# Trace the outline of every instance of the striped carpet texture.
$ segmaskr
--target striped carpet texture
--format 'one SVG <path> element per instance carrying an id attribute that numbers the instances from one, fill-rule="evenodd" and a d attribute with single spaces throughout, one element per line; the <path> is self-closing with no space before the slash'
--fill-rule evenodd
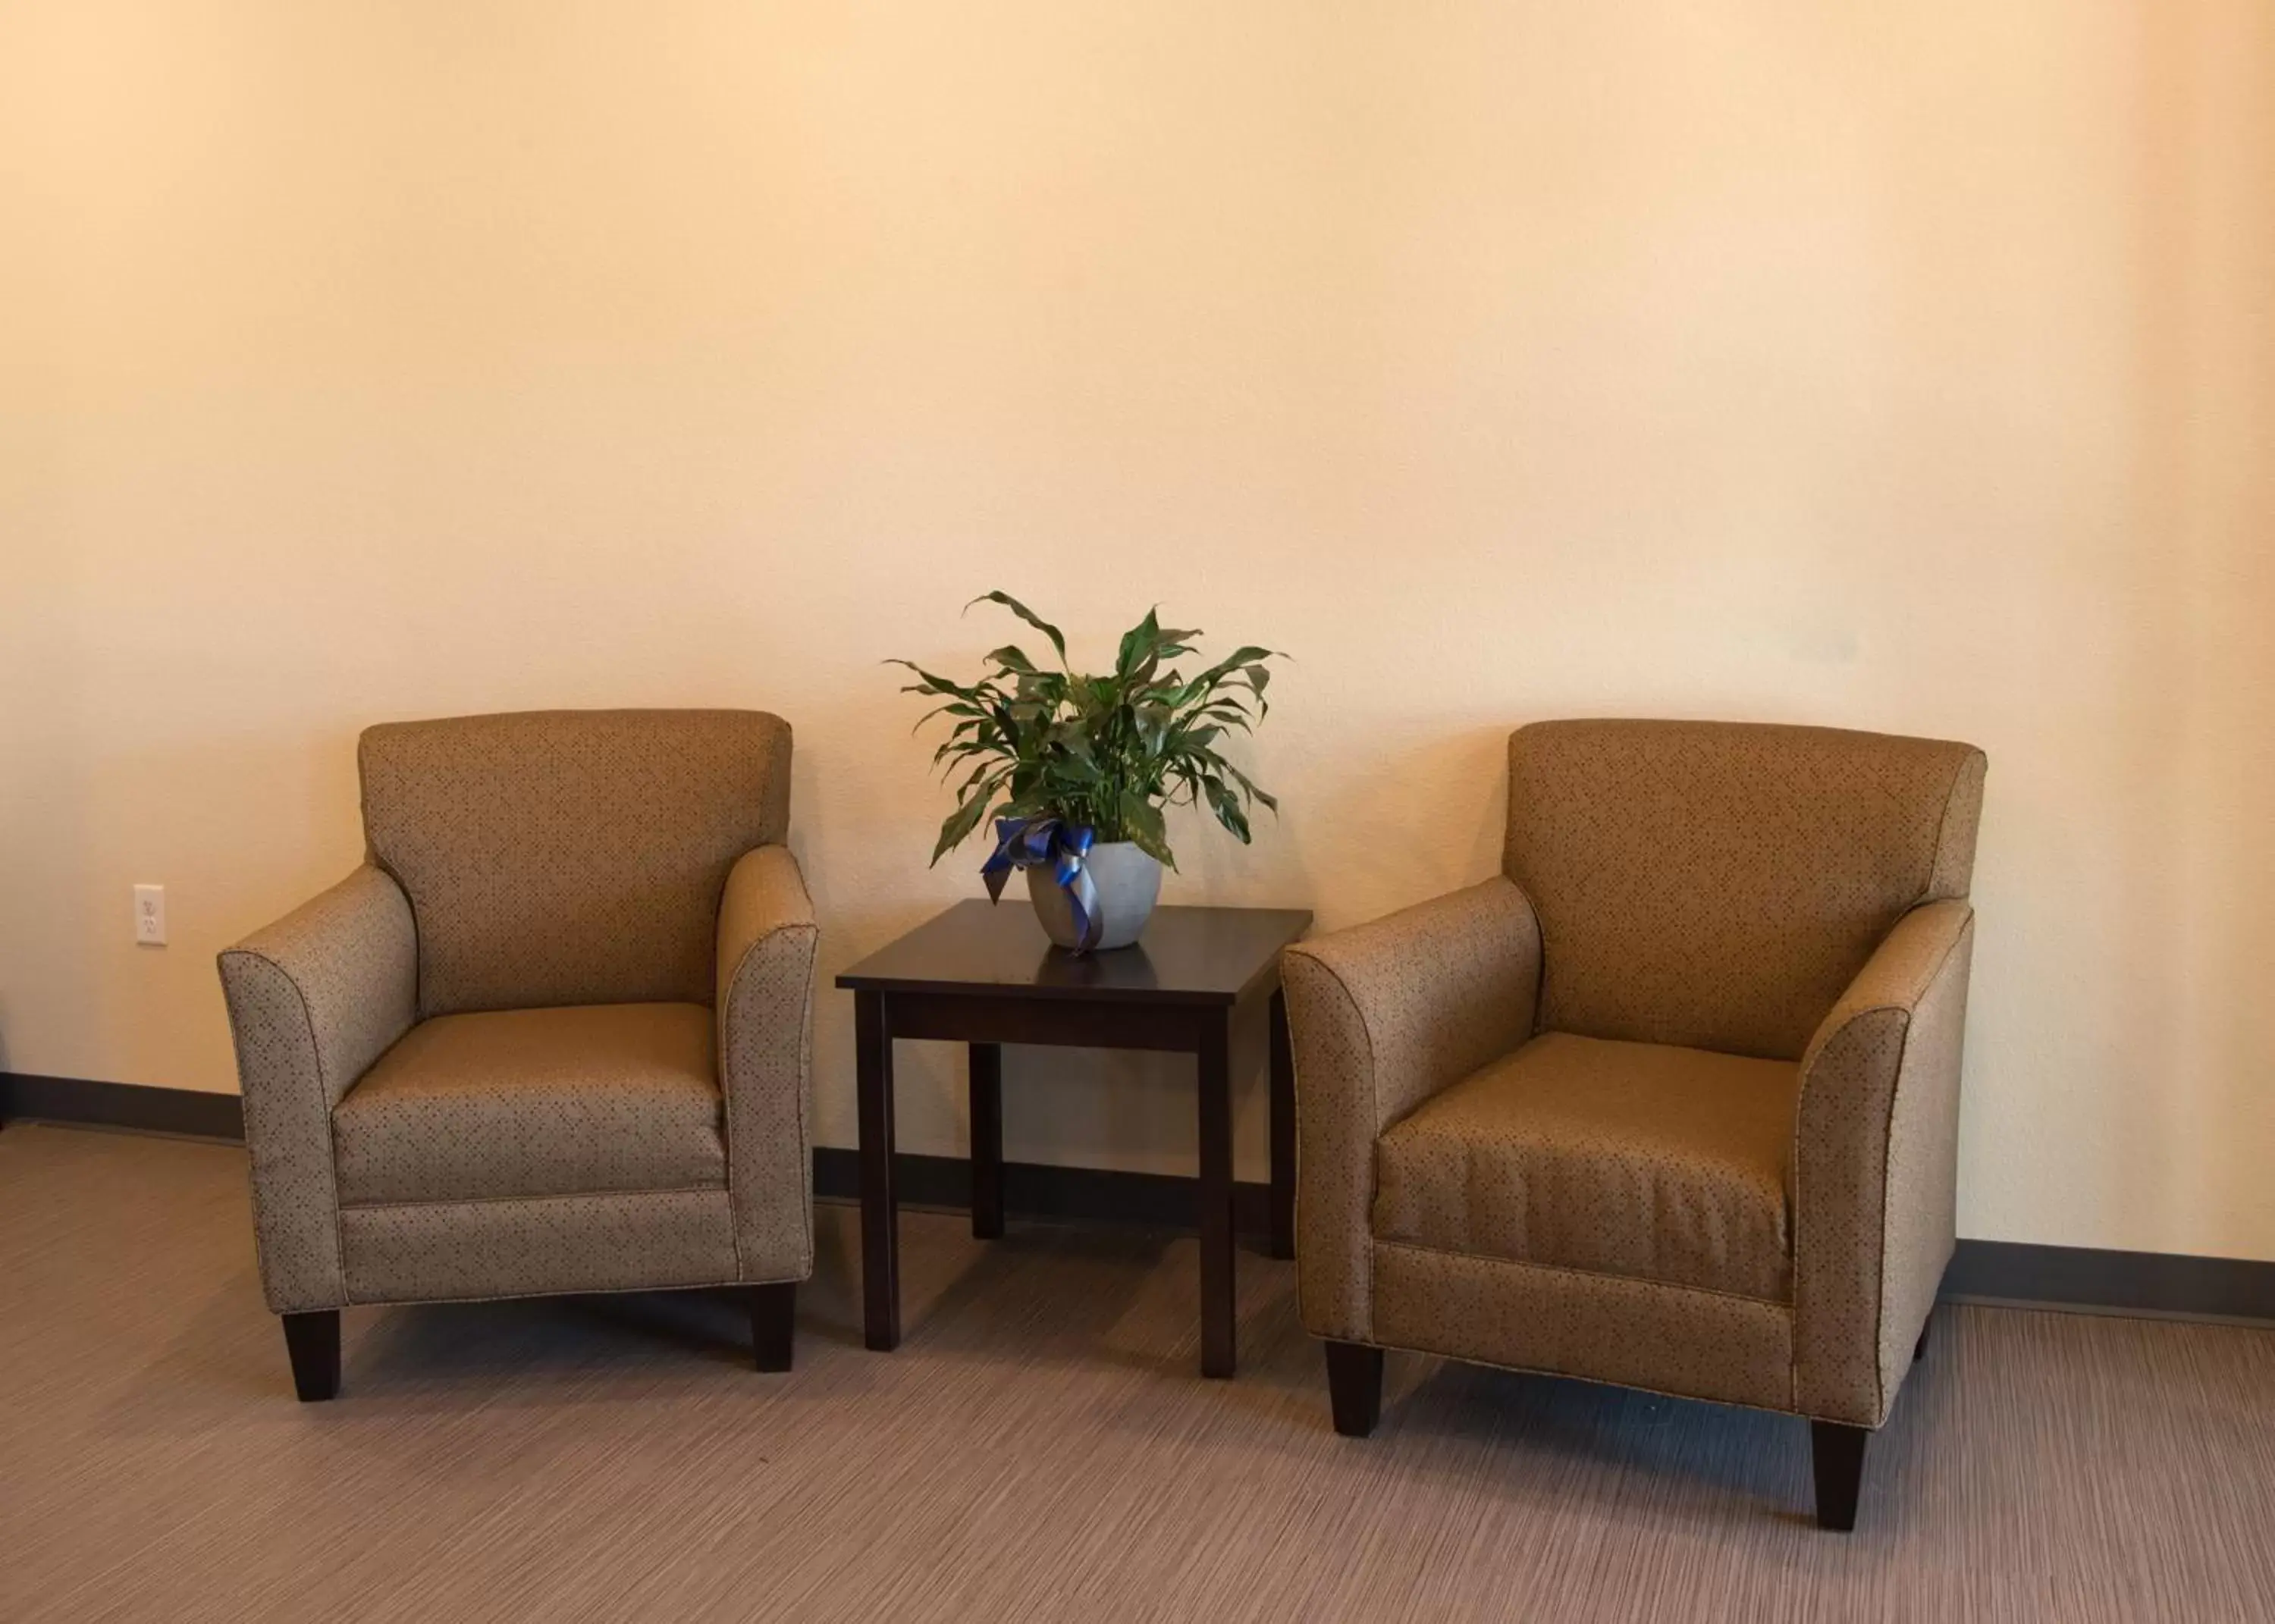
<path id="1" fill-rule="evenodd" d="M 0 1620 L 2265 1620 L 2275 1618 L 2275 1334 L 2241 1328 L 1946 1307 L 1868 1467 L 1860 1530 L 1844 1538 L 1810 1524 L 1805 1426 L 1794 1420 L 1394 1356 L 1380 1431 L 1365 1442 L 1331 1434 L 1319 1356 L 1296 1320 L 1291 1265 L 1243 1256 L 1240 1379 L 1198 1379 L 1194 1248 L 1175 1235 L 1015 1224 L 1006 1241 L 977 1244 L 953 1216 L 906 1218 L 907 1342 L 889 1356 L 859 1348 L 854 1213 L 824 1208 L 822 1264 L 803 1302 L 796 1373 L 770 1379 L 748 1370 L 738 1307 L 699 1295 L 351 1311 L 340 1401 L 299 1407 L 253 1273 L 242 1152 L 218 1145 L 17 1124 L 0 1143 Z"/>

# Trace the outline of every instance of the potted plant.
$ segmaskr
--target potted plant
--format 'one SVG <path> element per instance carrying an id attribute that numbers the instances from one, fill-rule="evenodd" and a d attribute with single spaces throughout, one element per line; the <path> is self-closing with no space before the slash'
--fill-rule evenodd
<path id="1" fill-rule="evenodd" d="M 995 813 L 995 849 L 981 868 L 991 898 L 998 899 L 1011 870 L 1024 869 L 1039 918 L 1054 943 L 1077 952 L 1118 948 L 1135 940 L 1157 901 L 1162 865 L 1175 866 L 1165 832 L 1164 806 L 1201 803 L 1243 844 L 1251 839 L 1247 808 L 1258 803 L 1276 812 L 1276 801 L 1219 753 L 1231 732 L 1248 731 L 1264 716 L 1272 651 L 1247 645 L 1188 679 L 1173 662 L 1193 654 L 1198 631 L 1162 627 L 1153 611 L 1121 638 L 1113 672 L 1097 676 L 1071 671 L 1062 631 L 1000 590 L 971 601 L 996 602 L 1045 635 L 1057 654 L 1058 670 L 1042 669 L 1017 646 L 1001 646 L 986 656 L 987 669 L 973 684 L 963 685 L 899 660 L 918 679 L 903 690 L 941 700 L 918 724 L 944 714 L 953 725 L 933 758 L 947 780 L 968 767 L 932 857 L 934 865 Z"/>

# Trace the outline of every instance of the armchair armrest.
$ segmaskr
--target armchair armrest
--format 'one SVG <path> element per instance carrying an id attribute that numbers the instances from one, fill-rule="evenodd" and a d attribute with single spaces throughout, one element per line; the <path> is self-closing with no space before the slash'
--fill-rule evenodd
<path id="1" fill-rule="evenodd" d="M 728 877 L 719 914 L 715 1001 L 721 1086 L 724 1097 L 730 1188 L 739 1267 L 743 1279 L 762 1282 L 804 1279 L 812 1271 L 810 1092 L 812 995 L 819 934 L 812 904 L 796 859 L 785 846 L 767 844 L 744 854 Z"/>
<path id="2" fill-rule="evenodd" d="M 1795 1408 L 1812 1417 L 1875 1428 L 1885 1421 L 1954 1248 L 1960 1067 L 1973 936 L 1973 910 L 1954 898 L 1917 906 L 1899 921 L 1820 1025 L 1803 1059 L 1789 1194 L 1795 1216 Z"/>
<path id="3" fill-rule="evenodd" d="M 339 1307 L 346 1301 L 340 1259 L 331 1111 L 367 1068 L 416 1021 L 417 939 L 410 903 L 391 877 L 367 865 L 306 904 L 218 956 L 218 966 L 231 1024 L 250 1153 L 254 1221 L 265 1293 L 274 1312 L 297 1312 Z"/>
<path id="4" fill-rule="evenodd" d="M 1540 933 L 1532 905 L 1517 885 L 1499 877 L 1362 925 L 1290 947 L 1281 960 L 1296 1072 L 1298 1130 L 1297 1241 L 1299 1296 L 1305 1325 L 1317 1335 L 1363 1341 L 1372 1339 L 1372 1207 L 1375 1186 L 1375 1144 L 1380 1132 L 1438 1091 L 1524 1042 L 1532 1033 L 1540 977 Z"/>

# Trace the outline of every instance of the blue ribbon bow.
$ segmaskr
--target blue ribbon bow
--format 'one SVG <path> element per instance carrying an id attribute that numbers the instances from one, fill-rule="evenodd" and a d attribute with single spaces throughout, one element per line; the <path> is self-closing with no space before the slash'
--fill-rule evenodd
<path id="1" fill-rule="evenodd" d="M 997 848 L 980 871 L 992 901 L 997 901 L 1011 871 L 1051 865 L 1056 883 L 1068 892 L 1078 942 L 1077 952 L 1088 952 L 1102 936 L 1103 925 L 1095 884 L 1084 862 L 1094 839 L 1094 829 L 1047 817 L 1003 818 L 996 820 Z"/>

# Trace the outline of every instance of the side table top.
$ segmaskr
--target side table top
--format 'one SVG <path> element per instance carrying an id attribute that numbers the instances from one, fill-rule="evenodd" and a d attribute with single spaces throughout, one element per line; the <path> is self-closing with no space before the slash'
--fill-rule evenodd
<path id="1" fill-rule="evenodd" d="M 1054 947 L 1024 897 L 994 905 L 981 898 L 960 902 L 836 976 L 837 988 L 864 991 L 1007 994 L 1092 1001 L 1232 1005 L 1274 973 L 1279 950 L 1301 938 L 1313 918 L 1308 910 L 1168 905 L 1156 909 L 1138 941 L 1128 948 L 1077 956 Z"/>

